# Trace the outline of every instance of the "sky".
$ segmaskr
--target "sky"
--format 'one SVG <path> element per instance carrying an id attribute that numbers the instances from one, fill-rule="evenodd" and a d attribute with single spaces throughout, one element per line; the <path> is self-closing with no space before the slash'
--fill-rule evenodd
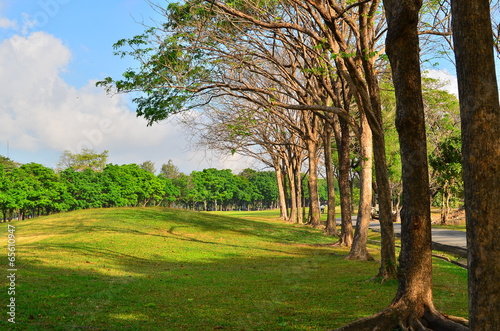
<path id="1" fill-rule="evenodd" d="M 135 67 L 134 63 L 113 55 L 112 45 L 120 39 L 132 37 L 143 32 L 146 26 L 160 20 L 160 15 L 144 0 L 0 0 L 0 99 L 0 154 L 20 163 L 36 162 L 52 168 L 56 167 L 64 150 L 77 154 L 84 148 L 92 149 L 99 153 L 105 150 L 109 151 L 109 162 L 117 164 L 142 163 L 148 160 L 153 161 L 158 169 L 170 159 L 185 173 L 210 167 L 231 169 L 236 173 L 247 167 L 258 166 L 247 159 L 229 153 L 223 157 L 195 147 L 189 132 L 174 118 L 148 128 L 145 119 L 135 117 L 134 106 L 126 95 L 107 95 L 103 89 L 95 86 L 96 82 L 108 76 L 117 78 L 129 67 Z M 446 71 L 432 69 L 428 75 L 450 81 L 449 91 L 456 92 L 456 77 Z"/>
<path id="2" fill-rule="evenodd" d="M 56 167 L 62 153 L 66 150 L 78 154 L 84 147 L 99 152 L 109 150 L 108 162 L 116 164 L 142 163 L 149 160 L 154 162 L 158 170 L 170 160 L 185 173 L 211 167 L 232 169 L 235 173 L 253 164 L 238 155 L 219 156 L 195 147 L 188 131 L 173 118 L 162 123 L 147 127 L 145 120 L 136 117 L 134 106 L 126 95 L 107 96 L 103 88 L 94 86 L 96 82 L 108 76 L 117 78 L 129 67 L 134 67 L 134 63 L 113 55 L 112 45 L 120 39 L 132 37 L 143 32 L 146 25 L 153 25 L 160 17 L 145 0 L 0 0 L 0 77 L 1 81 L 0 98 L 0 154 L 20 163 L 36 162 L 52 168 Z"/>

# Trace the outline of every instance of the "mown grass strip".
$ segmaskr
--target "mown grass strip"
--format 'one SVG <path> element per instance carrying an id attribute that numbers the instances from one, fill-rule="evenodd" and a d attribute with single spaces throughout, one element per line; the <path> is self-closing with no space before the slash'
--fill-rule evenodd
<path id="1" fill-rule="evenodd" d="M 16 324 L 7 323 L 7 313 L 0 321 L 0 328 L 16 330 L 181 330 L 324 330 L 373 313 L 387 306 L 394 295 L 397 285 L 395 281 L 379 284 L 367 281 L 377 272 L 378 262 L 357 262 L 344 260 L 347 250 L 323 245 L 334 240 L 318 230 L 279 221 L 274 214 L 256 212 L 249 214 L 225 214 L 203 213 L 157 208 L 124 208 L 79 211 L 15 223 L 17 239 Z M 466 270 L 436 259 L 434 277 L 436 304 L 441 311 L 466 317 Z M 6 289 L 0 295 L 4 308 L 8 302 L 9 296 Z M 2 226 L 3 246 L 6 247 L 7 227 L 6 223 Z M 377 257 L 377 246 L 370 246 L 371 252 Z"/>

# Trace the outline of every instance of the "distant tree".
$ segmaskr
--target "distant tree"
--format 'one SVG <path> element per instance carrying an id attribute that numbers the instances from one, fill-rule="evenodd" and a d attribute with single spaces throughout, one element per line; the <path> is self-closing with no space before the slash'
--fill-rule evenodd
<path id="1" fill-rule="evenodd" d="M 136 183 L 136 179 L 129 169 L 126 165 L 121 165 L 107 164 L 102 174 L 103 176 L 103 190 L 105 205 L 107 207 L 135 206 L 138 202 L 138 199 Z"/>
<path id="2" fill-rule="evenodd" d="M 83 150 L 79 153 L 74 154 L 67 150 L 65 150 L 61 156 L 58 164 L 58 168 L 62 170 L 66 169 L 71 167 L 77 171 L 82 171 L 86 169 L 90 169 L 96 171 L 102 171 L 107 163 L 108 155 L 109 151 L 106 150 L 101 153 L 97 153 L 91 149 L 81 149 Z"/>
<path id="3" fill-rule="evenodd" d="M 163 204 L 170 207 L 174 201 L 176 201 L 180 196 L 181 192 L 181 188 L 175 185 L 173 179 L 167 178 L 161 176 L 157 176 L 163 184 L 163 189 L 164 193 L 163 200 L 160 202 Z"/>
<path id="4" fill-rule="evenodd" d="M 76 171 L 74 168 L 70 167 L 59 173 L 62 181 L 66 184 L 68 192 L 74 199 L 73 203 L 70 207 L 71 210 L 85 209 L 90 208 L 102 208 L 106 203 L 103 201 L 104 195 L 103 190 L 101 173 L 94 171 L 88 168 L 82 171 Z"/>
<path id="5" fill-rule="evenodd" d="M 457 130 L 456 135 L 447 137 L 441 142 L 430 156 L 429 163 L 435 174 L 435 180 L 438 185 L 437 193 L 441 193 L 441 224 L 445 224 L 447 221 L 448 215 L 450 211 L 450 200 L 453 194 L 461 193 L 463 187 L 462 174 L 462 159 L 460 131 Z"/>
<path id="6" fill-rule="evenodd" d="M 179 178 L 181 176 L 181 172 L 180 172 L 178 167 L 174 165 L 173 161 L 172 160 L 168 160 L 167 164 L 163 164 L 161 168 L 160 175 L 166 178 L 175 179 Z"/>
<path id="7" fill-rule="evenodd" d="M 140 168 L 154 174 L 156 173 L 155 163 L 149 160 L 144 162 L 140 165 Z"/>
<path id="8" fill-rule="evenodd" d="M 1 155 L 0 156 L 0 165 L 2 165 L 4 170 L 8 171 L 19 166 L 20 165 L 9 158 Z"/>

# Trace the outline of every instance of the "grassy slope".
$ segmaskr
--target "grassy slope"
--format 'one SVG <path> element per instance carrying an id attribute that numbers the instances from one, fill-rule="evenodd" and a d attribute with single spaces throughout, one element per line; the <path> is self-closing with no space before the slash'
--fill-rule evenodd
<path id="1" fill-rule="evenodd" d="M 16 227 L 17 246 L 16 326 L 10 329 L 33 330 L 101 329 L 106 330 L 324 330 L 373 313 L 387 306 L 395 293 L 396 283 L 376 284 L 365 280 L 376 274 L 378 262 L 354 262 L 342 260 L 347 250 L 313 245 L 332 242 L 319 231 L 274 220 L 272 213 L 211 214 L 152 208 L 130 208 L 81 211 L 13 223 Z M 435 263 L 435 289 L 436 305 L 446 313 L 466 316 L 466 271 L 438 259 Z M 0 297 L 3 308 L 8 303 L 9 297 L 5 285 Z M 9 326 L 5 307 L 0 322 L 0 329 Z M 7 240 L 7 224 L 1 226 L 3 248 Z M 5 266 L 0 275 L 7 273 Z"/>

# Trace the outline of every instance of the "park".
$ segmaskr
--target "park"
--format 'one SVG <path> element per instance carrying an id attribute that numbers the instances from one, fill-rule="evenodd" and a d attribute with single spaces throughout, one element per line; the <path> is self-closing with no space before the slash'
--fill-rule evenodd
<path id="1" fill-rule="evenodd" d="M 222 155 L 238 155 L 253 159 L 259 166 L 238 171 L 212 168 L 184 173 L 170 160 L 158 170 L 152 160 L 126 164 L 108 163 L 109 150 L 97 151 L 91 146 L 63 150 L 57 168 L 1 157 L 0 207 L 5 228 L 7 289 L 3 294 L 8 310 L 3 324 L 16 329 L 122 329 L 335 330 L 486 331 L 500 329 L 500 250 L 498 243 L 500 196 L 500 107 L 496 69 L 500 55 L 499 4 L 483 0 L 364 0 L 360 1 L 190 0 L 163 3 L 147 1 L 158 15 L 152 23 L 142 21 L 143 32 L 114 42 L 114 56 L 128 65 L 119 76 L 107 76 L 91 83 L 102 92 L 128 101 L 145 126 L 160 127 L 173 118 L 196 143 L 197 148 Z M 465 232 L 466 240 L 459 257 L 437 242 L 436 226 Z M 449 91 L 449 84 L 431 75 L 442 62 L 456 72 L 457 90 Z M 96 146 L 105 139 L 103 132 L 120 127 L 102 118 L 105 131 L 91 131 Z M 135 133 L 123 126 L 122 139 Z M 162 152 L 154 147 L 151 156 Z"/>

